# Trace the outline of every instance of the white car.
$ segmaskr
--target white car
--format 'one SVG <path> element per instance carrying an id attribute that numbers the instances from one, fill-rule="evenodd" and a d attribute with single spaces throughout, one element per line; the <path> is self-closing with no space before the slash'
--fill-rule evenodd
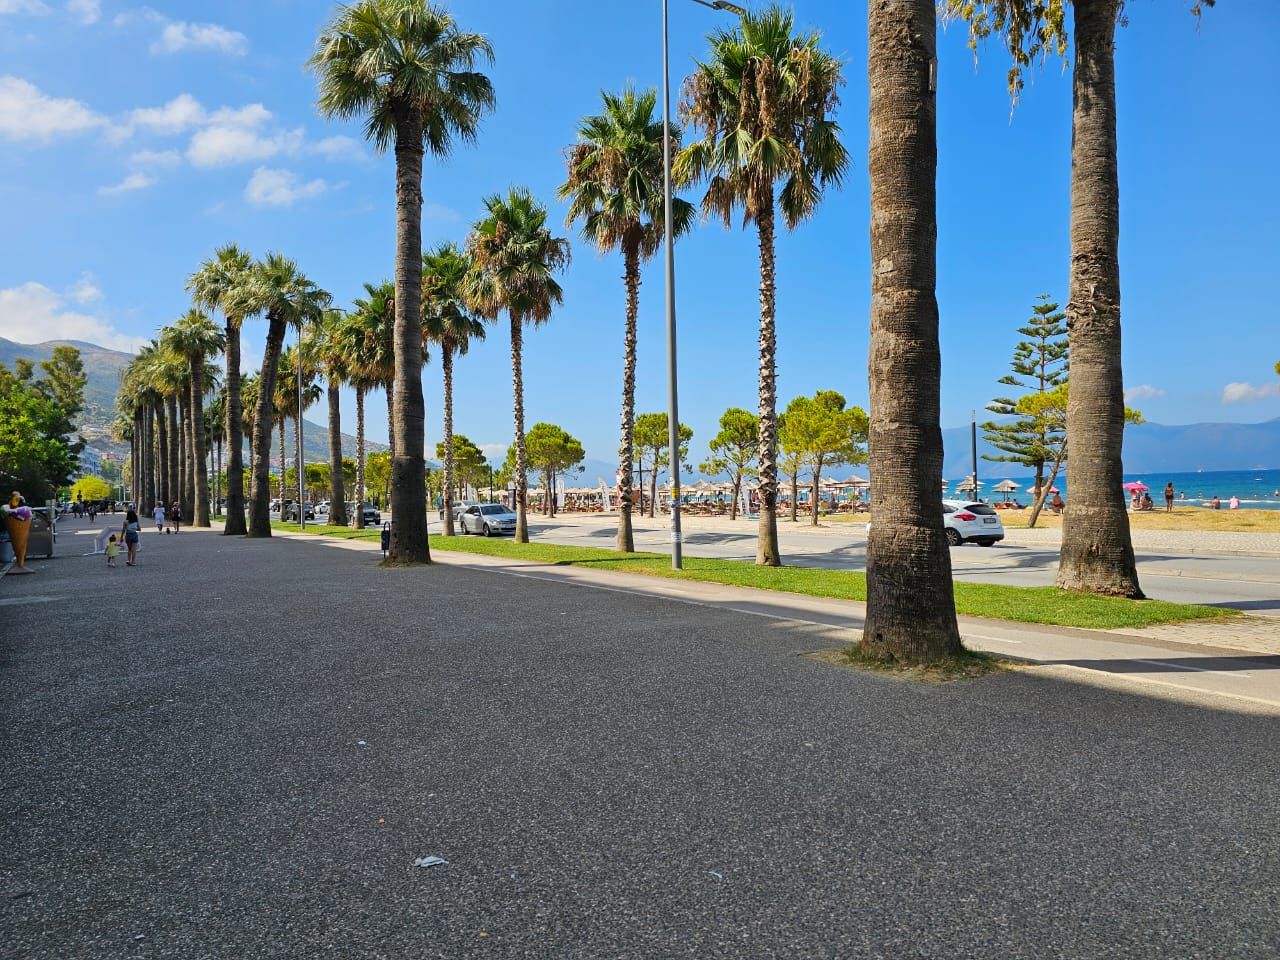
<path id="1" fill-rule="evenodd" d="M 979 502 L 944 500 L 942 503 L 945 535 L 950 546 L 960 546 L 966 543 L 975 543 L 989 548 L 1005 537 L 1003 525 L 996 511 L 987 504 Z M 866 525 L 866 531 L 870 534 L 871 522 Z"/>
<path id="2" fill-rule="evenodd" d="M 965 543 L 975 543 L 989 548 L 1006 536 L 1003 525 L 997 512 L 990 505 L 980 502 L 944 500 L 943 504 L 945 532 L 950 545 L 959 546 Z"/>
<path id="3" fill-rule="evenodd" d="M 458 523 L 461 515 L 472 506 L 479 506 L 481 502 L 474 500 L 459 500 L 453 502 L 452 508 L 455 524 Z M 440 521 L 444 521 L 444 509 L 442 506 L 438 512 Z"/>
<path id="4" fill-rule="evenodd" d="M 517 516 L 503 504 L 476 504 L 468 507 L 460 514 L 459 521 L 462 535 L 479 534 L 488 537 L 504 534 L 515 534 Z"/>

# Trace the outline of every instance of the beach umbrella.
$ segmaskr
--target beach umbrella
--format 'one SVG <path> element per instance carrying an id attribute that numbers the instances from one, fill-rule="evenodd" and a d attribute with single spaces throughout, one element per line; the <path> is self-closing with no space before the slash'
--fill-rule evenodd
<path id="1" fill-rule="evenodd" d="M 1004 494 L 1005 503 L 1009 501 L 1009 494 L 1021 488 L 1019 485 L 1011 480 L 1006 479 L 995 485 L 992 489 L 996 492 Z"/>
<path id="2" fill-rule="evenodd" d="M 957 487 L 958 492 L 976 492 L 974 479 L 972 474 L 964 479 Z M 981 488 L 984 484 L 980 481 L 976 483 L 976 488 Z"/>
<path id="3" fill-rule="evenodd" d="M 1123 484 L 1123 489 L 1127 492 L 1131 493 L 1136 492 L 1146 492 L 1150 489 L 1146 484 L 1136 481 L 1132 481 Z"/>

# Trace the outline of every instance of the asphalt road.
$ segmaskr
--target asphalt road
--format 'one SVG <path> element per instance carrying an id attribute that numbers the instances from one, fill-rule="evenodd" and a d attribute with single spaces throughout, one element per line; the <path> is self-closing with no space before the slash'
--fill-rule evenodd
<path id="1" fill-rule="evenodd" d="M 1189 603 L 1215 604 L 1244 610 L 1258 616 L 1280 617 L 1280 557 L 1219 555 L 1185 551 L 1138 549 L 1137 554 L 1143 590 L 1154 598 Z M 990 548 L 968 545 L 950 548 L 955 579 L 1027 586 L 1051 585 L 1055 580 L 1058 561 L 1057 545 L 1001 543 Z M 801 565 L 858 570 L 865 569 L 866 532 L 863 523 L 815 534 L 783 522 L 779 529 L 780 547 L 786 562 Z M 550 520 L 530 515 L 530 532 L 539 540 L 578 546 L 613 546 L 617 518 L 598 515 L 571 515 Z M 740 521 L 740 527 L 725 529 L 727 522 L 720 522 L 717 529 L 691 524 L 684 534 L 684 549 L 689 555 L 754 561 L 756 546 L 755 522 Z M 664 518 L 636 521 L 636 550 L 669 553 L 669 535 Z"/>
<path id="2" fill-rule="evenodd" d="M 1274 716 L 1186 703 L 1026 670 L 960 684 L 921 686 L 833 666 L 804 655 L 840 643 L 837 632 L 730 611 L 450 566 L 382 571 L 372 555 L 308 540 L 241 541 L 195 532 L 145 539 L 139 567 L 108 570 L 99 558 L 40 562 L 37 575 L 0 581 L 0 956 L 7 958 L 511 958 L 1009 958 L 1274 958 L 1280 938 L 1280 772 Z M 432 854 L 449 863 L 422 869 L 413 861 Z"/>

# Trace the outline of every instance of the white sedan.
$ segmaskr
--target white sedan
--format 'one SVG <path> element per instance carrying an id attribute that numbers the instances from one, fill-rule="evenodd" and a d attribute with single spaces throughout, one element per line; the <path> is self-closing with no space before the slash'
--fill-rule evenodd
<path id="1" fill-rule="evenodd" d="M 984 547 L 990 547 L 1005 537 L 1003 525 L 996 511 L 990 505 L 980 502 L 944 500 L 942 504 L 945 535 L 950 546 L 960 546 L 966 543 L 975 543 Z M 866 531 L 870 534 L 871 522 L 866 525 Z"/>
<path id="2" fill-rule="evenodd" d="M 473 504 L 465 509 L 460 516 L 461 533 L 465 535 L 471 533 L 483 535 L 487 537 L 504 534 L 514 534 L 518 517 L 503 504 Z"/>

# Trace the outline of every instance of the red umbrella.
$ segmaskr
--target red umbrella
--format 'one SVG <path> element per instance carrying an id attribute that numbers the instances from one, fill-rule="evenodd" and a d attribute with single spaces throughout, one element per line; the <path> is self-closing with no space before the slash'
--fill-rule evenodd
<path id="1" fill-rule="evenodd" d="M 1147 485 L 1137 481 L 1133 481 L 1122 484 L 1124 490 L 1130 493 L 1137 492 L 1146 492 L 1150 489 Z"/>

